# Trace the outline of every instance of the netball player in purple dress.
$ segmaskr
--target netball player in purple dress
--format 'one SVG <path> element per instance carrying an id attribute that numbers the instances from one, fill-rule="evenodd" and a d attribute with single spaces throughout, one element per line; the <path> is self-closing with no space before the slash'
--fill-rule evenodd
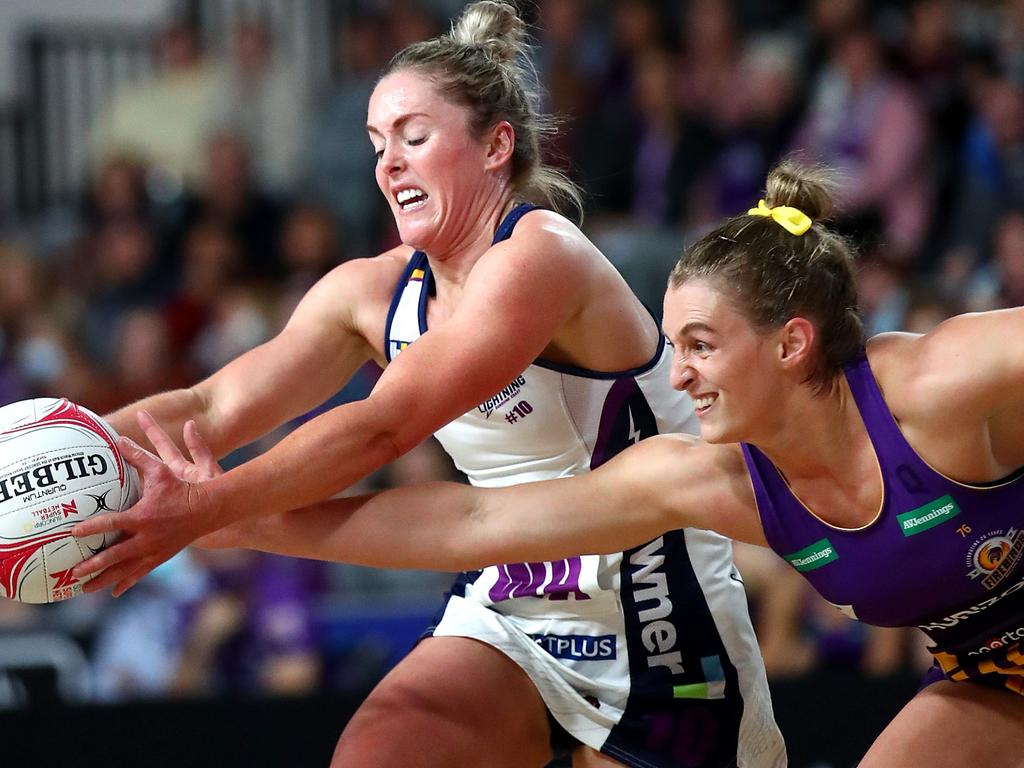
<path id="1" fill-rule="evenodd" d="M 225 532 L 215 544 L 248 546 L 313 557 L 405 567 L 470 568 L 493 562 L 551 559 L 573 551 L 614 552 L 681 526 L 713 529 L 740 540 L 772 547 L 838 609 L 862 621 L 885 626 L 918 626 L 932 639 L 935 665 L 924 686 L 883 731 L 861 763 L 861 767 L 1020 765 L 1024 729 L 1024 477 L 1024 308 L 954 317 L 926 335 L 882 334 L 865 343 L 857 311 L 851 252 L 844 242 L 820 223 L 832 209 L 828 176 L 783 163 L 768 178 L 766 201 L 723 224 L 684 252 L 672 274 L 665 300 L 664 329 L 675 346 L 672 384 L 695 399 L 703 440 L 665 435 L 641 442 L 588 475 L 492 490 L 437 484 L 336 501 Z M 199 447 L 199 462 L 209 472 L 217 471 Z M 142 464 L 155 460 L 129 449 Z"/>

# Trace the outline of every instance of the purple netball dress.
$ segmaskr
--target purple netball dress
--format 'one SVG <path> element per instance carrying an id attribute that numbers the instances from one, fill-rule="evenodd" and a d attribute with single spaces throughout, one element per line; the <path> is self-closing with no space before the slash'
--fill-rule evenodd
<path id="1" fill-rule="evenodd" d="M 864 356 L 846 368 L 845 374 L 878 459 L 883 481 L 883 502 L 878 518 L 860 529 L 844 529 L 825 523 L 797 499 L 776 467 L 754 445 L 741 446 L 751 476 L 762 525 L 769 545 L 797 570 L 829 601 L 849 616 L 880 627 L 917 626 L 933 640 L 936 663 L 948 680 L 974 679 L 1024 694 L 1024 565 L 1024 470 L 997 482 L 974 486 L 951 480 L 928 466 L 907 442 L 884 400 Z"/>

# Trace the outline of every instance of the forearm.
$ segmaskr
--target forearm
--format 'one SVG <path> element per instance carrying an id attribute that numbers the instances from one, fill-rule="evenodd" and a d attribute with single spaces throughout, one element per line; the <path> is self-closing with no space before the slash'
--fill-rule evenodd
<path id="1" fill-rule="evenodd" d="M 482 492 L 469 486 L 452 483 L 431 483 L 368 496 L 333 499 L 299 509 L 243 521 L 220 533 L 220 546 L 235 546 L 292 556 L 378 567 L 458 571 L 482 567 L 492 562 L 490 549 L 486 544 L 486 527 L 474 518 Z"/>
<path id="2" fill-rule="evenodd" d="M 197 499 L 218 528 L 242 520 L 275 514 L 312 505 L 336 495 L 367 475 L 396 458 L 415 442 L 400 448 L 386 419 L 380 419 L 380 409 L 373 403 L 361 401 L 342 406 L 301 426 L 263 454 L 201 485 Z"/>
<path id="3" fill-rule="evenodd" d="M 628 505 L 615 491 L 594 482 L 594 473 L 582 476 L 487 490 L 454 483 L 425 483 L 366 496 L 328 500 L 305 508 L 245 521 L 230 528 L 233 537 L 219 545 L 244 547 L 288 555 L 371 566 L 455 571 L 475 569 L 498 563 L 550 561 L 583 554 L 615 552 L 654 538 L 673 526 L 654 508 L 646 504 Z"/>
<path id="4" fill-rule="evenodd" d="M 190 419 L 195 420 L 205 438 L 215 448 L 215 431 L 206 416 L 204 401 L 194 389 L 178 389 L 155 394 L 130 404 L 104 417 L 119 435 L 125 436 L 144 446 L 149 446 L 149 441 L 135 418 L 140 409 L 148 411 L 180 447 L 184 423 Z"/>

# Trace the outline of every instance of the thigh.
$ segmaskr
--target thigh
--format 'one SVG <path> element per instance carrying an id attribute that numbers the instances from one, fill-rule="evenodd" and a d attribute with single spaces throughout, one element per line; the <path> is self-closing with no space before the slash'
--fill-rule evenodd
<path id="1" fill-rule="evenodd" d="M 1005 768 L 1024 766 L 1024 758 L 1020 753 L 1020 745 L 1024 743 L 1024 698 L 1011 692 L 966 682 L 939 681 L 920 691 L 899 713 L 876 740 L 861 763 L 859 768 L 911 768 L 919 765 L 934 768 L 961 768 L 972 765 L 999 765 Z"/>
<path id="2" fill-rule="evenodd" d="M 458 637 L 431 637 L 425 639 L 379 683 L 343 730 L 331 766 L 361 768 L 407 766 L 418 768 L 449 768 L 453 766 L 500 768 L 540 768 L 551 758 L 550 733 L 545 706 L 534 684 L 518 666 L 500 651 L 479 641 Z"/>

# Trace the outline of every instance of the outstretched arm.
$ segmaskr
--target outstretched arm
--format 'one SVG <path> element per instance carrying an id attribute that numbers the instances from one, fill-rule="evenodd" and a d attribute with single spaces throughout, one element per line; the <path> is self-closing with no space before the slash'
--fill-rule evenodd
<path id="1" fill-rule="evenodd" d="M 584 553 L 600 554 L 624 550 L 650 540 L 669 530 L 685 527 L 707 528 L 764 545 L 753 503 L 742 492 L 746 477 L 730 478 L 722 461 L 721 449 L 687 436 L 670 435 L 651 438 L 631 447 L 596 470 L 575 477 L 489 489 L 451 483 L 433 483 L 405 487 L 371 495 L 325 501 L 310 507 L 249 521 L 233 530 L 222 544 L 305 557 L 382 567 L 446 570 L 470 570 L 497 563 L 553 560 Z"/>
<path id="2" fill-rule="evenodd" d="M 435 430 L 478 404 L 510 381 L 537 357 L 578 310 L 591 279 L 593 259 L 581 234 L 567 234 L 563 225 L 543 226 L 552 215 L 540 211 L 526 234 L 493 247 L 479 260 L 467 280 L 460 303 L 451 316 L 428 331 L 390 364 L 368 399 L 341 406 L 303 425 L 265 454 L 210 481 L 185 485 L 171 475 L 143 471 L 143 499 L 129 510 L 104 518 L 94 518 L 75 527 L 76 536 L 118 530 L 127 532 L 121 542 L 76 568 L 77 577 L 107 569 L 93 581 L 99 586 L 115 585 L 120 593 L 187 544 L 205 534 L 238 521 L 307 506 L 330 497 L 419 443 Z M 356 290 L 346 289 L 340 300 L 356 307 L 354 320 L 366 340 L 383 334 L 383 321 L 371 332 L 358 309 L 366 303 Z M 293 392 L 284 388 L 276 396 L 290 400 Z"/>
<path id="3" fill-rule="evenodd" d="M 205 546 L 249 548 L 295 556 L 381 567 L 465 570 L 500 562 L 550 560 L 577 554 L 614 552 L 649 540 L 667 530 L 688 526 L 714 529 L 733 537 L 764 544 L 741 463 L 731 448 L 712 447 L 688 435 L 657 436 L 630 448 L 595 471 L 574 477 L 487 490 L 450 482 L 427 483 L 363 496 L 328 500 L 309 507 L 240 522 L 220 530 L 200 543 Z M 200 481 L 220 474 L 220 469 L 194 424 L 187 424 L 183 439 L 192 457 L 187 460 L 158 425 L 144 415 L 139 420 L 167 467 L 178 476 Z M 158 459 L 126 440 L 121 448 L 130 462 L 149 474 L 164 467 Z"/>
<path id="4" fill-rule="evenodd" d="M 400 263 L 386 255 L 375 259 L 354 260 L 334 269 L 306 294 L 283 329 L 273 338 L 239 356 L 202 381 L 188 388 L 154 394 L 104 417 L 118 433 L 144 445 L 147 438 L 135 419 L 136 414 L 145 410 L 173 436 L 181 436 L 184 423 L 192 419 L 219 458 L 317 406 L 336 392 L 373 354 L 352 311 L 351 296 L 365 294 L 371 285 L 389 277 L 397 281 Z"/>
<path id="5" fill-rule="evenodd" d="M 468 570 L 503 562 L 543 561 L 581 554 L 619 551 L 655 538 L 665 531 L 683 527 L 707 528 L 756 544 L 765 545 L 742 460 L 734 446 L 713 446 L 687 435 L 665 435 L 651 438 L 631 447 L 595 471 L 573 477 L 487 490 L 454 483 L 429 483 L 362 496 L 329 500 L 301 509 L 240 521 L 215 533 L 203 542 L 206 546 L 250 548 L 287 555 L 381 567 L 445 570 Z M 188 462 L 156 423 L 144 416 L 139 420 L 164 462 L 123 437 L 119 446 L 127 459 L 148 476 L 173 471 L 177 476 L 201 480 L 221 473 L 194 424 L 186 425 L 184 440 L 193 458 Z M 90 582 L 86 592 L 102 588 Z M 102 564 L 107 552 L 95 556 Z"/>

